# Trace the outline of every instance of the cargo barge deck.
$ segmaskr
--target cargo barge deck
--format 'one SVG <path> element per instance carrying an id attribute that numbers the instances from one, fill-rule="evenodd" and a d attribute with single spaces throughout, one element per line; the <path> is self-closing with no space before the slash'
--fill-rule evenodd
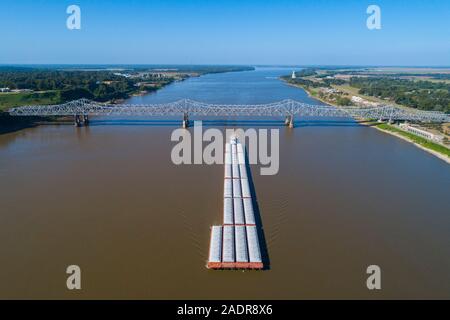
<path id="1" fill-rule="evenodd" d="M 253 200 L 249 185 L 248 176 L 251 174 L 247 170 L 243 145 L 233 136 L 225 146 L 224 187 L 223 224 L 219 226 L 211 226 L 211 236 L 207 268 L 212 269 L 263 269 L 263 264 L 260 245 L 258 237 L 258 232 L 253 205 Z"/>

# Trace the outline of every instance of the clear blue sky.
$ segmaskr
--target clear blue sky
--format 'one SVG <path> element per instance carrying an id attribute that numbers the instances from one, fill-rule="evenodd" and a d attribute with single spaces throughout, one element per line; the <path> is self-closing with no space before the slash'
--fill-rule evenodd
<path id="1" fill-rule="evenodd" d="M 112 0 L 0 0 L 0 63 L 66 64 L 135 64 L 278 64 L 375 65 L 450 65 L 450 0 L 375 0 L 371 1 L 339 0 L 275 0 L 269 1 L 225 0 L 130 0 L 126 1 Z M 74 3 L 81 7 L 82 29 L 70 31 L 66 27 L 66 7 Z M 366 9 L 371 3 L 381 6 L 382 30 L 368 30 L 366 26 Z"/>

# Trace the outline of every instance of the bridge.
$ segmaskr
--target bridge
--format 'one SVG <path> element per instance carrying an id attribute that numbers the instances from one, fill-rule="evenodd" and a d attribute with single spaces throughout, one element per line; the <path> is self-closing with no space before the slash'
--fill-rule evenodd
<path id="1" fill-rule="evenodd" d="M 443 122 L 450 122 L 450 114 L 436 111 L 424 111 L 387 105 L 372 107 L 356 107 L 352 106 L 342 107 L 337 107 L 325 105 L 312 105 L 289 99 L 273 103 L 248 105 L 212 104 L 185 99 L 169 103 L 155 104 L 115 104 L 101 103 L 85 99 L 79 99 L 62 104 L 54 105 L 39 105 L 19 107 L 10 109 L 9 113 L 14 116 L 73 116 L 75 125 L 88 125 L 90 116 L 181 116 L 183 127 L 189 126 L 189 116 L 215 116 L 219 117 L 240 116 L 257 117 L 276 116 L 285 117 L 285 124 L 290 127 L 294 127 L 294 117 L 341 117 L 361 119 L 376 119 L 382 121 Z"/>

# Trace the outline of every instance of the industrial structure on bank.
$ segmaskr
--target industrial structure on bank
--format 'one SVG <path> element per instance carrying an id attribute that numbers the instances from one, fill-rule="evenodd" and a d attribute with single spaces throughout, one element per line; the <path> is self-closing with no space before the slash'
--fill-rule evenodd
<path id="1" fill-rule="evenodd" d="M 251 171 L 247 172 L 244 149 L 242 144 L 238 142 L 237 138 L 232 137 L 225 147 L 224 186 L 223 224 L 219 226 L 211 226 L 211 237 L 207 267 L 211 269 L 263 269 L 263 264 L 261 252 L 261 246 L 258 237 L 258 227 L 256 222 L 252 195 L 248 179 Z"/>

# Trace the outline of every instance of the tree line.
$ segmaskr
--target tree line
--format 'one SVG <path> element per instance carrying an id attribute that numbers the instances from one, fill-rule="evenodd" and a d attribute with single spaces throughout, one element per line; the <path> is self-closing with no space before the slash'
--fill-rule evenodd
<path id="1" fill-rule="evenodd" d="M 353 77 L 349 80 L 351 86 L 359 89 L 360 94 L 377 97 L 383 99 L 394 101 L 399 104 L 422 110 L 450 112 L 450 84 L 442 82 L 420 81 L 382 77 L 376 78 L 370 77 L 366 78 L 360 77 Z"/>
<path id="2" fill-rule="evenodd" d="M 54 70 L 26 69 L 24 70 L 8 70 L 0 72 L 0 87 L 7 87 L 11 89 L 30 89 L 34 91 L 60 91 L 61 100 L 64 101 L 82 98 L 94 99 L 100 101 L 104 101 L 116 98 L 126 98 L 131 93 L 137 89 L 134 80 L 115 75 L 111 72 L 107 71 L 64 71 Z"/>

